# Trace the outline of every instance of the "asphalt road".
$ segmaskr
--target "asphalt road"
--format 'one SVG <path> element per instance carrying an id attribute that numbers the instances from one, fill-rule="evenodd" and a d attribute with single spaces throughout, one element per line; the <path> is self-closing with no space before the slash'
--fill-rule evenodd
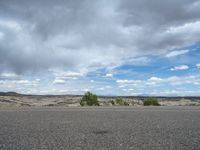
<path id="1" fill-rule="evenodd" d="M 200 107 L 155 107 L 133 108 L 126 107 L 116 108 L 99 108 L 19 108 L 21 109 L 13 108 L 0 108 L 0 149 L 5 150 L 44 150 L 48 149 L 53 150 L 62 150 L 66 149 L 75 150 L 95 150 L 99 149 L 102 150 L 106 149 L 121 150 L 131 149 L 148 150 L 200 150 Z"/>

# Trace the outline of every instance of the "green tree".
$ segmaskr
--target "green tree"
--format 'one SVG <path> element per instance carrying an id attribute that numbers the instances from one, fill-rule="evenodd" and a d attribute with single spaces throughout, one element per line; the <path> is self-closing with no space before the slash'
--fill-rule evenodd
<path id="1" fill-rule="evenodd" d="M 97 96 L 96 95 L 91 93 L 92 92 L 86 92 L 82 98 L 80 102 L 80 105 L 83 106 L 99 106 L 99 101 L 97 100 Z"/>

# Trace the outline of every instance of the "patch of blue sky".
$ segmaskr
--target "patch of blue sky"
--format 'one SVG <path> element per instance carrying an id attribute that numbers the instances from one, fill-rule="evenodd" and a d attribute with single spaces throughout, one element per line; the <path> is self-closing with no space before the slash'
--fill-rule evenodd
<path id="1" fill-rule="evenodd" d="M 186 48 L 190 51 L 185 54 L 180 55 L 172 57 L 169 58 L 164 55 L 160 56 L 150 56 L 149 59 L 151 60 L 148 65 L 140 66 L 138 66 L 134 64 L 126 64 L 115 68 L 116 72 L 119 72 L 114 76 L 121 79 L 146 79 L 151 77 L 152 76 L 164 77 L 173 76 L 184 76 L 192 73 L 196 73 L 200 71 L 196 66 L 197 65 L 195 64 L 200 63 L 199 57 L 200 59 L 200 51 L 199 44 L 195 44 L 195 45 Z M 177 70 L 171 71 L 171 67 L 172 68 L 180 65 L 187 65 L 189 68 L 185 70 Z"/>

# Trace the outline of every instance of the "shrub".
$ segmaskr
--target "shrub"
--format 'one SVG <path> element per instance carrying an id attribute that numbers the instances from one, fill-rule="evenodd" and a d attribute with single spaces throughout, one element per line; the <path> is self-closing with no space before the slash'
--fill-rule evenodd
<path id="1" fill-rule="evenodd" d="M 129 106 L 129 103 L 126 101 L 124 101 L 124 106 Z"/>
<path id="2" fill-rule="evenodd" d="M 96 95 L 91 93 L 92 92 L 86 92 L 82 98 L 80 102 L 80 105 L 83 106 L 99 106 L 99 101 L 98 103 L 97 96 Z"/>
<path id="3" fill-rule="evenodd" d="M 129 103 L 125 101 L 121 98 L 116 98 L 115 100 L 115 104 L 122 106 L 129 106 Z"/>
<path id="4" fill-rule="evenodd" d="M 51 107 L 56 105 L 54 104 L 49 104 L 46 106 L 51 106 Z"/>
<path id="5" fill-rule="evenodd" d="M 154 106 L 160 106 L 160 105 L 157 99 L 155 98 L 148 98 L 143 102 L 144 106 L 151 106 L 149 105 Z"/>
<path id="6" fill-rule="evenodd" d="M 112 105 L 115 105 L 115 101 L 113 100 L 110 101 Z"/>

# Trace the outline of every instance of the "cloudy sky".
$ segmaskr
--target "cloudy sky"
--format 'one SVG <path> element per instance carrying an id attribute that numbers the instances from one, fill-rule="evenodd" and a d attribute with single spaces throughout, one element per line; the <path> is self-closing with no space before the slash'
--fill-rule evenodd
<path id="1" fill-rule="evenodd" d="M 91 91 L 99 95 L 181 95 L 200 95 L 200 0 L 170 0 L 166 1 L 158 0 L 100 0 L 96 1 L 92 0 L 0 0 L 0 91 L 14 91 L 27 94 L 82 94 L 86 91 Z"/>

